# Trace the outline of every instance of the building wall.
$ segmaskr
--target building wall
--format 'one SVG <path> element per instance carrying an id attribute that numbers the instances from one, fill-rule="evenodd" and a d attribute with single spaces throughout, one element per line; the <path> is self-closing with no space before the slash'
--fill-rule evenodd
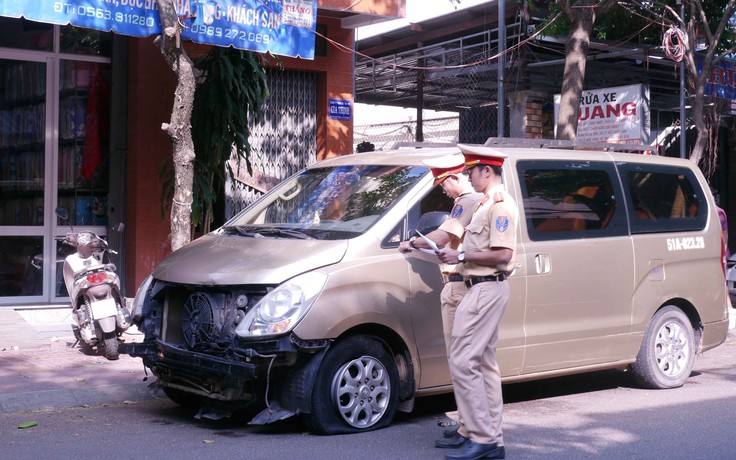
<path id="1" fill-rule="evenodd" d="M 161 207 L 162 186 L 159 176 L 160 169 L 172 156 L 171 140 L 161 129 L 161 124 L 170 121 L 176 79 L 151 39 L 130 39 L 129 41 L 129 66 L 128 159 L 126 191 L 127 210 L 126 243 L 126 291 L 131 297 L 138 286 L 160 260 L 170 253 L 170 222 L 168 216 L 162 216 Z M 352 153 L 353 120 L 333 120 L 328 117 L 328 100 L 332 98 L 353 101 L 353 30 L 341 28 L 340 19 L 320 18 L 317 22 L 326 26 L 328 38 L 343 45 L 340 49 L 329 43 L 326 48 L 326 56 L 308 60 L 281 57 L 268 59 L 269 72 L 274 72 L 281 68 L 312 71 L 318 74 L 317 155 L 318 159 Z M 190 47 L 191 55 L 206 51 L 199 47 Z"/>

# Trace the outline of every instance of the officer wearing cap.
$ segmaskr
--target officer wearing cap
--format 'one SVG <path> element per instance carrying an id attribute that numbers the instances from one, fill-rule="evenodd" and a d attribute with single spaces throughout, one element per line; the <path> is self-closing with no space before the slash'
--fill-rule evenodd
<path id="1" fill-rule="evenodd" d="M 460 154 L 455 154 L 424 160 L 424 164 L 429 166 L 434 177 L 434 185 L 441 185 L 445 194 L 455 200 L 450 217 L 438 229 L 431 232 L 425 236 L 433 241 L 438 247 L 447 246 L 460 251 L 465 226 L 469 223 L 476 205 L 483 197 L 482 193 L 475 192 L 466 176 L 462 174 L 464 167 L 464 156 Z M 451 332 L 457 306 L 467 290 L 462 276 L 458 273 L 456 264 L 440 264 L 444 285 L 440 296 L 443 330 L 448 357 L 450 352 Z M 419 248 L 429 249 L 430 246 L 423 237 L 414 236 L 410 240 L 400 243 L 399 252 L 406 253 Z M 445 415 L 455 423 L 459 420 L 458 412 L 449 412 Z M 451 430 L 446 433 L 450 436 L 455 435 L 455 430 Z"/>
<path id="2" fill-rule="evenodd" d="M 443 248 L 437 254 L 443 263 L 459 264 L 458 272 L 462 274 L 468 290 L 458 306 L 453 326 L 449 362 L 458 409 L 462 416 L 457 434 L 451 439 L 457 441 L 452 445 L 458 449 L 444 457 L 449 460 L 505 458 L 505 451 L 502 432 L 502 401 L 501 377 L 496 358 L 499 323 L 509 300 L 509 287 L 506 279 L 513 269 L 516 245 L 516 230 L 518 223 L 518 208 L 502 185 L 502 165 L 506 155 L 488 147 L 459 146 L 465 157 L 465 171 L 474 189 L 484 194 L 465 230 L 462 250 Z"/>

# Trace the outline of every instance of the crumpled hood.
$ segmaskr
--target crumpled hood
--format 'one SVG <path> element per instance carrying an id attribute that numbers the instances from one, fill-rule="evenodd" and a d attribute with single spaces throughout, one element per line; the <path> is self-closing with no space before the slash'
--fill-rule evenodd
<path id="1" fill-rule="evenodd" d="M 306 240 L 275 238 L 256 238 L 237 235 L 226 235 L 208 234 L 175 251 L 163 260 L 153 271 L 153 277 L 160 280 L 182 284 L 207 285 L 262 284 L 276 284 L 304 272 L 340 262 L 347 249 L 347 240 Z"/>

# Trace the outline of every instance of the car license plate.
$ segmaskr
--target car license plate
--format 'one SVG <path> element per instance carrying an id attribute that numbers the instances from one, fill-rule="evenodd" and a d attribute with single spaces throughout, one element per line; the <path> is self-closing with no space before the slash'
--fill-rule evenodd
<path id="1" fill-rule="evenodd" d="M 104 300 L 98 301 L 91 303 L 92 314 L 95 319 L 99 319 L 117 315 L 117 308 L 116 303 L 114 299 L 106 299 Z"/>

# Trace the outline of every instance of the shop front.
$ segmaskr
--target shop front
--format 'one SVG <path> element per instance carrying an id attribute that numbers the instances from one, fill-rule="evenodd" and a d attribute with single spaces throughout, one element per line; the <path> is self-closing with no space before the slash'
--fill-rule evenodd
<path id="1" fill-rule="evenodd" d="M 0 17 L 0 197 L 0 305 L 26 305 L 64 302 L 68 297 L 60 276 L 60 263 L 71 248 L 62 247 L 54 238 L 67 232 L 72 225 L 75 230 L 86 228 L 103 235 L 107 233 L 109 192 L 111 55 L 112 35 L 91 30 L 36 23 L 20 19 Z M 70 217 L 62 221 L 54 214 L 57 207 L 65 207 Z"/>

